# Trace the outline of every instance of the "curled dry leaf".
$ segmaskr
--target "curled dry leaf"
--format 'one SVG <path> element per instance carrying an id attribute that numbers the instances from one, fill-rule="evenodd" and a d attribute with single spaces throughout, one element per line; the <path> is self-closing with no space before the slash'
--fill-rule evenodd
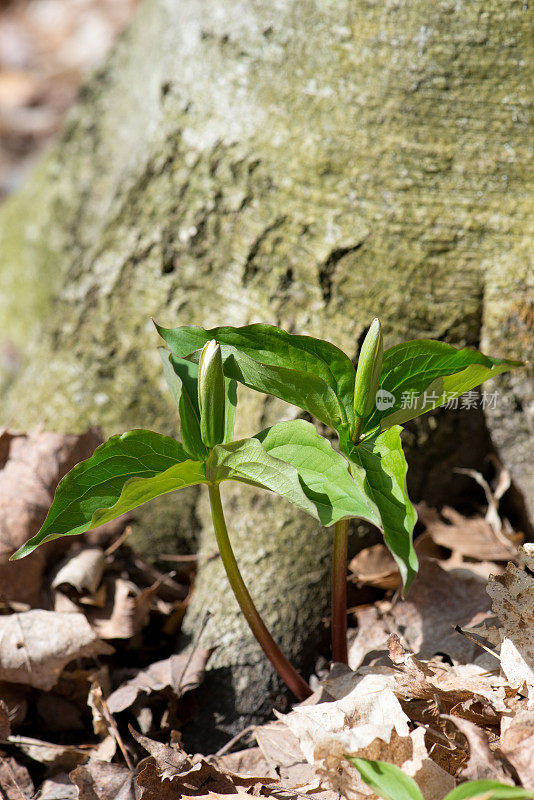
<path id="1" fill-rule="evenodd" d="M 86 608 L 86 614 L 97 635 L 103 639 L 127 639 L 132 637 L 142 629 L 148 622 L 149 611 L 152 604 L 154 591 L 150 589 L 141 591 L 132 581 L 119 577 L 110 576 L 105 580 L 106 592 L 106 603 L 104 608 Z"/>
<path id="2" fill-rule="evenodd" d="M 411 719 L 426 722 L 439 717 L 439 711 L 450 712 L 479 724 L 493 725 L 499 722 L 500 714 L 509 713 L 505 703 L 506 687 L 503 679 L 474 664 L 452 666 L 445 663 L 429 662 L 423 663 L 402 647 L 398 636 L 392 635 L 388 641 L 390 658 L 401 670 L 396 676 L 396 694 L 406 700 L 426 701 L 426 705 L 419 704 L 411 709 Z"/>
<path id="3" fill-rule="evenodd" d="M 69 770 L 89 759 L 91 752 L 89 748 L 83 749 L 78 747 L 53 743 L 34 738 L 22 736 L 12 735 L 9 741 L 30 758 L 53 769 L 64 770 Z"/>
<path id="4" fill-rule="evenodd" d="M 186 692 L 195 688 L 202 682 L 206 661 L 210 654 L 210 650 L 197 650 L 190 654 L 178 654 L 154 663 L 145 670 L 140 670 L 136 676 L 121 686 L 110 695 L 107 702 L 109 710 L 113 713 L 120 712 L 131 706 L 141 692 L 148 694 L 170 688 L 176 697 L 180 697 Z"/>
<path id="5" fill-rule="evenodd" d="M 64 564 L 58 570 L 51 584 L 53 589 L 58 589 L 64 586 L 74 588 L 79 595 L 85 592 L 93 595 L 96 591 L 102 578 L 105 560 L 103 549 L 93 547 L 83 549 L 69 556 Z"/>
<path id="6" fill-rule="evenodd" d="M 504 730 L 501 736 L 500 748 L 517 772 L 524 788 L 534 792 L 534 710 L 526 710 L 516 714 Z"/>
<path id="7" fill-rule="evenodd" d="M 0 617 L 0 680 L 16 683 L 23 683 L 40 689 L 49 690 L 56 684 L 63 669 L 72 659 L 112 653 L 113 649 L 98 639 L 83 614 L 59 614 L 55 612 L 36 609 L 23 613 Z"/>
<path id="8" fill-rule="evenodd" d="M 44 520 L 52 501 L 54 491 L 60 479 L 81 460 L 87 458 L 102 441 L 100 433 L 96 428 L 78 436 L 34 431 L 28 434 L 0 433 L 0 494 L 0 595 L 3 599 L 20 601 L 35 605 L 39 598 L 42 575 L 48 552 L 65 546 L 54 541 L 39 549 L 20 562 L 9 562 L 9 557 L 29 538 L 37 532 Z"/>
<path id="9" fill-rule="evenodd" d="M 501 636 L 502 642 L 500 655 L 502 669 L 512 687 L 519 688 L 525 685 L 531 700 L 534 704 L 534 576 L 512 563 L 508 563 L 504 574 L 491 577 L 486 590 L 492 599 L 493 609 L 502 624 Z M 529 557 L 529 549 L 523 552 Z"/>
<path id="10" fill-rule="evenodd" d="M 352 580 L 361 584 L 368 585 L 386 590 L 396 589 L 401 585 L 402 581 L 398 567 L 390 552 L 384 544 L 380 543 L 363 549 L 350 561 L 349 568 Z"/>

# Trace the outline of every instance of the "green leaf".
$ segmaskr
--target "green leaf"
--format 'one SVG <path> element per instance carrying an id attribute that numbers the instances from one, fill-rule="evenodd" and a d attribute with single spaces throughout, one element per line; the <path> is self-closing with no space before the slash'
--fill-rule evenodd
<path id="1" fill-rule="evenodd" d="M 318 515 L 315 505 L 308 499 L 301 486 L 297 470 L 289 464 L 267 453 L 258 439 L 252 438 L 215 446 L 211 452 L 206 463 L 206 476 L 209 481 L 220 482 L 226 480 L 232 480 L 273 491 L 318 520 Z"/>
<path id="2" fill-rule="evenodd" d="M 396 424 L 402 424 L 473 389 L 490 378 L 517 367 L 523 366 L 522 362 L 490 358 L 471 348 L 458 349 L 443 342 L 428 340 L 413 340 L 392 347 L 384 352 L 380 384 L 381 398 L 384 408 L 375 408 L 365 422 L 364 430 L 369 430 L 378 424 L 384 429 Z"/>
<path id="3" fill-rule="evenodd" d="M 509 798 L 516 800 L 527 800 L 533 797 L 533 792 L 516 786 L 510 786 L 491 780 L 478 780 L 462 783 L 446 795 L 444 800 L 471 800 L 482 796 L 486 800 L 506 800 Z"/>
<path id="4" fill-rule="evenodd" d="M 322 525 L 329 526 L 341 519 L 355 517 L 367 520 L 380 527 L 380 517 L 376 506 L 366 493 L 364 487 L 365 473 L 363 469 L 354 469 L 354 479 L 349 472 L 347 460 L 333 449 L 328 441 L 318 434 L 314 426 L 302 420 L 297 420 L 277 424 L 256 435 L 266 452 L 296 468 L 305 494 L 315 505 Z"/>
<path id="5" fill-rule="evenodd" d="M 415 780 L 406 774 L 397 766 L 380 761 L 373 761 L 365 759 L 345 756 L 354 765 L 367 785 L 371 787 L 375 793 L 385 800 L 423 800 L 423 796 Z"/>
<path id="6" fill-rule="evenodd" d="M 238 328 L 220 327 L 209 330 L 191 326 L 169 329 L 155 326 L 174 354 L 182 358 L 202 348 L 207 341 L 214 339 L 229 347 L 225 354 L 234 356 L 225 366 L 226 374 L 256 390 L 274 395 L 305 409 L 336 429 L 351 426 L 353 419 L 353 399 L 355 370 L 349 357 L 331 343 L 311 337 L 290 334 L 276 327 L 263 324 L 255 324 Z"/>
<path id="7" fill-rule="evenodd" d="M 11 559 L 22 558 L 44 542 L 66 535 L 79 534 L 109 521 L 157 496 L 191 485 L 206 482 L 204 466 L 201 462 L 191 460 L 182 445 L 173 439 L 147 430 L 135 430 L 113 437 L 97 448 L 91 457 L 74 467 L 58 485 L 53 503 L 40 531 L 17 551 Z"/>
<path id="8" fill-rule="evenodd" d="M 405 589 L 408 589 L 417 572 L 418 564 L 412 537 L 417 515 L 409 499 L 406 484 L 407 466 L 400 436 L 402 430 L 401 426 L 395 426 L 369 439 L 361 441 L 349 454 L 350 462 L 365 470 L 364 489 L 378 508 L 385 541 L 399 567 Z"/>
<path id="9" fill-rule="evenodd" d="M 165 348 L 158 348 L 162 359 L 165 378 L 172 396 L 179 409 L 180 433 L 183 444 L 188 453 L 196 460 L 203 461 L 207 458 L 208 450 L 202 440 L 200 430 L 200 413 L 198 405 L 198 365 L 187 360 L 176 357 Z"/>

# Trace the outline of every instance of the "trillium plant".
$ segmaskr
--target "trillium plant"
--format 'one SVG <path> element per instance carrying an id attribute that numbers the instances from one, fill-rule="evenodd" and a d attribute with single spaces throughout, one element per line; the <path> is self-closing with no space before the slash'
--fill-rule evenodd
<path id="1" fill-rule="evenodd" d="M 334 661 L 347 663 L 346 608 L 346 585 L 348 526 L 350 517 L 363 519 L 379 527 L 400 571 L 405 591 L 409 588 L 418 566 L 412 535 L 417 516 L 407 494 L 406 479 L 407 466 L 401 443 L 402 424 L 456 398 L 494 376 L 518 366 L 523 362 L 490 358 L 471 348 L 458 349 L 441 341 L 412 340 L 384 350 L 381 323 L 375 318 L 363 342 L 356 369 L 348 355 L 329 342 L 307 336 L 290 334 L 274 326 L 255 324 L 242 327 L 220 327 L 209 330 L 188 326 L 173 329 L 157 328 L 175 358 L 186 358 L 197 361 L 202 347 L 212 338 L 220 342 L 225 375 L 255 390 L 275 396 L 304 410 L 336 432 L 340 450 L 353 482 L 352 509 L 339 518 L 333 510 L 323 508 L 319 516 L 324 525 L 334 525 L 332 587 L 332 656 Z M 290 444 L 284 438 L 272 454 L 296 466 L 304 491 L 315 502 L 322 490 L 315 483 L 318 475 L 324 481 L 329 466 L 310 456 L 308 461 L 296 461 Z"/>
<path id="2" fill-rule="evenodd" d="M 172 329 L 156 327 L 169 348 L 160 348 L 166 380 L 179 412 L 181 441 L 147 430 L 134 430 L 112 437 L 64 477 L 58 486 L 52 506 L 40 531 L 12 556 L 13 560 L 29 554 L 42 543 L 62 536 L 78 534 L 105 523 L 158 496 L 193 485 L 206 484 L 209 494 L 213 523 L 221 557 L 233 591 L 255 637 L 289 688 L 302 700 L 310 694 L 309 686 L 284 656 L 259 615 L 236 562 L 225 522 L 220 490 L 223 481 L 235 481 L 274 492 L 326 525 L 334 525 L 333 586 L 333 660 L 346 662 L 346 574 L 348 523 L 351 518 L 364 519 L 380 528 L 400 570 L 406 589 L 418 569 L 411 534 L 417 517 L 406 492 L 406 465 L 400 438 L 402 423 L 462 394 L 496 374 L 520 366 L 520 362 L 491 359 L 472 349 L 459 350 L 439 342 L 416 340 L 383 351 L 381 325 L 375 319 L 364 342 L 356 370 L 348 356 L 328 342 L 260 324 L 238 328 L 224 327 L 208 330 L 191 326 Z M 246 439 L 232 440 L 237 403 L 237 382 L 301 407 L 337 432 L 340 453 L 309 423 L 303 420 L 283 421 Z M 407 391 L 414 397 L 408 408 L 400 401 Z"/>

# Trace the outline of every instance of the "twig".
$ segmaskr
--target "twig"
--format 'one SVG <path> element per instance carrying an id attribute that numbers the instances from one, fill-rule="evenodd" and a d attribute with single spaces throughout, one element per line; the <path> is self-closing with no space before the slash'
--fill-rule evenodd
<path id="1" fill-rule="evenodd" d="M 454 630 L 467 638 L 472 641 L 484 650 L 500 661 L 501 659 L 500 655 L 494 650 L 488 647 L 481 642 L 473 635 L 464 630 L 458 625 L 453 625 Z"/>
<path id="2" fill-rule="evenodd" d="M 255 730 L 256 726 L 250 725 L 237 734 L 215 753 L 216 757 L 224 755 L 230 751 L 234 745 L 248 734 Z"/>

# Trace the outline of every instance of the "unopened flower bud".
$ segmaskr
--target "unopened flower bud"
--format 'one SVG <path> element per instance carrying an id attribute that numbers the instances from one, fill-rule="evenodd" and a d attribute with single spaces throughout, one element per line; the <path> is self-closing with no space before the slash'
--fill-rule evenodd
<path id="1" fill-rule="evenodd" d="M 205 445 L 210 448 L 224 441 L 225 427 L 225 382 L 220 344 L 216 341 L 211 339 L 202 349 L 199 364 L 198 387 L 198 397 L 200 413 L 200 425 L 201 437 Z"/>
<path id="2" fill-rule="evenodd" d="M 376 318 L 373 322 L 363 342 L 358 361 L 355 382 L 354 405 L 354 412 L 357 420 L 365 418 L 374 408 L 376 393 L 379 387 L 382 364 L 383 346 L 383 339 L 380 321 Z"/>

